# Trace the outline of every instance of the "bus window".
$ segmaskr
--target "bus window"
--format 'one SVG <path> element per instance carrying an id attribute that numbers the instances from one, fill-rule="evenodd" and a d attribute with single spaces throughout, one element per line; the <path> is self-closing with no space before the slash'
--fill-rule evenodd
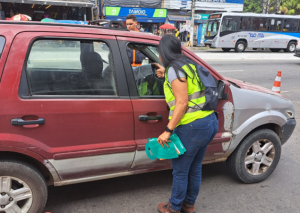
<path id="1" fill-rule="evenodd" d="M 271 19 L 268 20 L 268 31 L 276 31 L 276 27 L 275 22 L 276 24 L 276 19 L 271 18 Z"/>
<path id="2" fill-rule="evenodd" d="M 281 31 L 282 29 L 282 19 L 277 19 L 276 26 L 276 31 Z"/>
<path id="3" fill-rule="evenodd" d="M 256 17 L 252 19 L 252 30 L 259 30 L 260 26 L 260 18 L 256 18 Z"/>
<path id="4" fill-rule="evenodd" d="M 283 31 L 287 32 L 292 30 L 291 27 L 291 20 L 290 19 L 286 19 L 282 22 L 284 23 L 283 26 Z"/>
<path id="5" fill-rule="evenodd" d="M 298 32 L 300 32 L 300 21 L 298 21 Z"/>
<path id="6" fill-rule="evenodd" d="M 238 24 L 236 19 L 234 18 L 223 18 L 223 20 L 221 30 L 222 32 L 227 31 L 237 31 L 238 29 Z"/>
<path id="7" fill-rule="evenodd" d="M 261 18 L 260 21 L 259 30 L 262 31 L 266 31 L 267 27 L 267 18 Z"/>
<path id="8" fill-rule="evenodd" d="M 240 30 L 250 30 L 251 26 L 251 18 L 249 17 L 242 17 L 241 19 L 240 26 Z"/>
<path id="9" fill-rule="evenodd" d="M 215 36 L 218 32 L 218 30 L 220 25 L 220 21 L 219 19 L 217 20 L 210 20 L 208 21 L 207 30 L 207 36 Z"/>
<path id="10" fill-rule="evenodd" d="M 296 19 L 292 19 L 291 21 L 291 25 L 290 30 L 292 32 L 297 32 L 297 26 L 298 28 L 297 24 L 297 20 Z"/>

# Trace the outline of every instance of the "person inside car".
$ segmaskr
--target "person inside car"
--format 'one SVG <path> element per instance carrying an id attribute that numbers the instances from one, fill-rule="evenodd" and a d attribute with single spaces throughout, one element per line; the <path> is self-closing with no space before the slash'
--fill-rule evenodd
<path id="1" fill-rule="evenodd" d="M 146 57 L 144 54 L 137 50 L 131 49 L 132 48 L 127 48 L 127 52 L 130 62 L 133 68 L 134 67 L 141 66 L 142 62 Z M 137 20 L 136 16 L 132 15 L 128 15 L 126 18 L 126 23 L 127 29 L 131 31 L 135 31 L 139 32 L 139 30 L 137 28 Z"/>

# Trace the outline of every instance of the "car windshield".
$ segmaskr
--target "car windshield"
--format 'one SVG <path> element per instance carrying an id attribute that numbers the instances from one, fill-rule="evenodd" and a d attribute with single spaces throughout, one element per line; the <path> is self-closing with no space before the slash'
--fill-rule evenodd
<path id="1" fill-rule="evenodd" d="M 212 20 L 209 20 L 207 26 L 207 36 L 209 36 L 209 37 L 217 35 L 219 29 L 220 23 L 220 19 L 216 19 Z"/>

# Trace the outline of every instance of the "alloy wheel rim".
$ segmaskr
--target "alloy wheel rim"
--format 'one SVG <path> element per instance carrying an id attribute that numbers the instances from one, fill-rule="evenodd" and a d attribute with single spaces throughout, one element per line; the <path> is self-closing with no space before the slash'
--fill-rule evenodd
<path id="1" fill-rule="evenodd" d="M 243 44 L 239 44 L 238 47 L 238 48 L 241 52 L 244 48 L 244 45 Z"/>
<path id="2" fill-rule="evenodd" d="M 295 50 L 296 47 L 295 44 L 291 44 L 289 48 L 290 52 L 296 51 Z"/>
<path id="3" fill-rule="evenodd" d="M 273 144 L 270 140 L 266 139 L 262 139 L 254 142 L 247 151 L 247 152 L 245 156 L 245 162 L 244 162 L 246 170 L 249 174 L 254 175 L 260 175 L 267 171 L 269 169 L 273 162 L 275 157 L 275 149 Z"/>
<path id="4" fill-rule="evenodd" d="M 0 176 L 0 212 L 11 213 L 27 213 L 32 205 L 32 191 L 30 187 L 25 182 L 20 179 L 10 176 Z"/>

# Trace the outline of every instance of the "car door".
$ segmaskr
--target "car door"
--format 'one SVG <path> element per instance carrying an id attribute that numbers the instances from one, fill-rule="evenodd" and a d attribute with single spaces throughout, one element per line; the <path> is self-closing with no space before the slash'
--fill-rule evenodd
<path id="1" fill-rule="evenodd" d="M 170 168 L 171 163 L 170 160 L 155 160 L 153 161 L 148 158 L 145 151 L 145 146 L 148 141 L 148 138 L 157 138 L 163 131 L 168 122 L 168 108 L 165 101 L 163 94 L 159 95 L 139 95 L 137 82 L 140 80 L 138 76 L 136 76 L 133 70 L 137 71 L 139 68 L 131 67 L 127 52 L 128 48 L 128 44 L 138 44 L 150 46 L 154 47 L 154 48 L 158 46 L 158 41 L 154 40 L 150 40 L 138 39 L 123 37 L 117 37 L 118 42 L 128 82 L 130 95 L 131 100 L 134 114 L 134 121 L 135 125 L 134 130 L 135 134 L 136 150 L 135 159 L 131 167 L 132 170 L 148 169 L 159 168 Z M 153 72 L 149 68 L 149 70 L 141 70 L 141 78 L 148 76 L 149 72 Z M 152 60 L 150 59 L 148 66 L 152 66 L 149 64 Z M 149 118 L 154 120 L 146 120 Z"/>
<path id="2" fill-rule="evenodd" d="M 138 91 L 137 79 L 135 79 L 135 68 L 131 68 L 126 51 L 128 44 L 136 44 L 145 45 L 152 48 L 154 53 L 156 48 L 158 45 L 158 41 L 129 38 L 121 37 L 117 37 L 126 73 L 128 84 L 131 85 L 129 89 L 134 112 L 135 132 L 135 140 L 137 145 L 137 149 L 134 161 L 131 168 L 133 170 L 147 169 L 148 170 L 156 170 L 170 168 L 171 164 L 170 160 L 155 160 L 153 161 L 148 158 L 145 152 L 145 145 L 148 141 L 148 138 L 157 138 L 164 130 L 168 122 L 168 118 L 169 110 L 165 101 L 163 94 L 159 95 L 141 95 Z M 231 134 L 226 132 L 230 131 L 232 118 L 233 107 L 231 95 L 229 90 L 228 83 L 226 83 L 223 88 L 228 96 L 224 98 L 229 100 L 220 100 L 217 111 L 219 114 L 219 132 L 209 146 L 206 153 L 205 160 L 210 161 L 220 158 L 228 148 L 231 138 Z M 184 50 L 184 54 L 185 54 L 197 63 L 202 64 L 202 62 L 192 53 L 185 49 Z M 158 54 L 156 51 L 156 58 L 151 58 L 151 56 L 147 55 L 150 60 L 158 62 Z M 217 81 L 222 79 L 226 82 L 222 77 L 217 74 L 214 75 Z M 155 120 L 150 120 L 140 119 L 147 116 Z M 230 115 L 228 121 L 224 122 L 224 116 L 228 117 Z M 206 65 L 205 65 L 208 69 L 212 69 Z"/>
<path id="3" fill-rule="evenodd" d="M 133 160 L 136 148 L 134 140 L 133 109 L 129 98 L 126 79 L 116 40 L 114 36 L 42 32 L 25 32 L 17 35 L 11 47 L 1 81 L 0 96 L 9 101 L 5 102 L 5 111 L 0 111 L 1 133 L 8 135 L 6 140 L 11 141 L 11 146 L 20 146 L 33 151 L 49 160 L 58 172 L 62 181 L 71 179 L 75 182 L 84 178 L 91 179 L 95 176 L 128 171 Z"/>

